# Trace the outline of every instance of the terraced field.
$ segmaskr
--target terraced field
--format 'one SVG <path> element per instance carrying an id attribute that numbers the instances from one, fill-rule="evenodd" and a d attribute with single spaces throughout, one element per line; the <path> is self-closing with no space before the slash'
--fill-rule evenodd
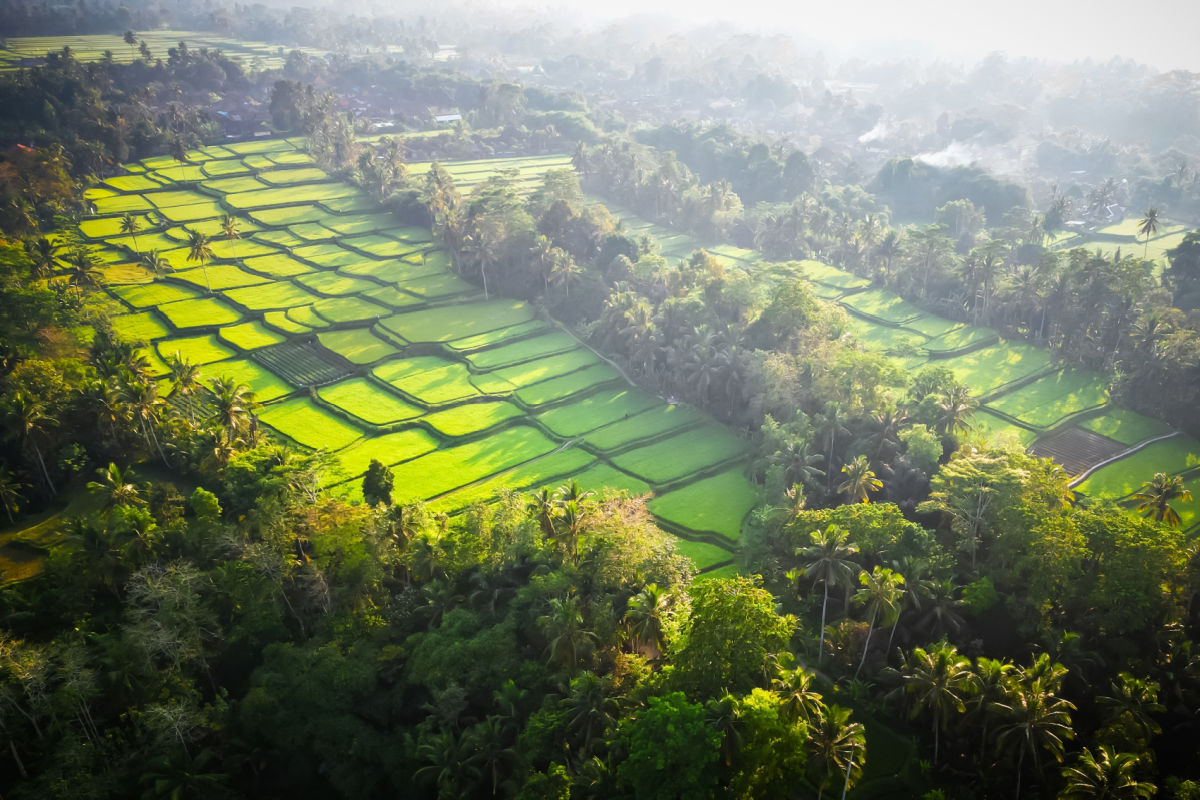
<path id="1" fill-rule="evenodd" d="M 1158 231 L 1147 240 L 1138 233 L 1141 217 L 1134 216 L 1097 228 L 1059 232 L 1048 245 L 1052 249 L 1064 251 L 1082 247 L 1090 251 L 1099 251 L 1110 258 L 1118 255 L 1144 257 L 1154 262 L 1156 272 L 1160 272 L 1167 264 L 1166 252 L 1181 243 L 1189 227 L 1177 221 L 1160 219 Z"/>
<path id="2" fill-rule="evenodd" d="M 652 509 L 666 527 L 686 539 L 686 550 L 703 568 L 727 565 L 757 491 L 744 474 L 746 447 L 740 439 L 693 407 L 673 406 L 629 384 L 602 359 L 520 301 L 483 298 L 474 286 L 455 276 L 428 231 L 406 226 L 348 184 L 332 180 L 315 168 L 296 140 L 277 139 L 209 147 L 191 152 L 183 165 L 165 157 L 148 159 L 86 192 L 96 212 L 79 226 L 104 268 L 105 288 L 127 311 L 113 318 L 118 333 L 138 343 L 156 375 L 168 373 L 165 361 L 177 355 L 198 365 L 203 378 L 226 377 L 249 385 L 265 405 L 258 420 L 285 441 L 333 454 L 333 489 L 352 498 L 360 496 L 360 477 L 375 458 L 395 469 L 397 500 L 427 500 L 438 510 L 454 512 L 494 496 L 500 488 L 528 489 L 576 478 L 587 488 L 613 487 L 654 494 Z M 468 188 L 499 169 L 515 169 L 531 189 L 548 169 L 570 166 L 568 157 L 449 164 L 459 185 Z M 195 229 L 212 236 L 213 261 L 202 265 L 187 262 L 186 236 Z M 174 269 L 158 279 L 138 264 L 139 255 L 156 247 Z M 240 221 L 241 238 L 224 239 L 214 219 L 229 212 Z M 136 238 L 120 234 L 119 218 L 128 210 L 143 224 Z"/>
<path id="3" fill-rule="evenodd" d="M 1114 456 L 1116 460 L 1081 483 L 1077 490 L 1099 496 L 1122 497 L 1161 470 L 1178 473 L 1200 458 L 1200 444 L 1180 437 L 1123 458 L 1122 454 L 1133 446 L 1171 431 L 1165 424 L 1110 405 L 1107 382 L 1097 372 L 1055 365 L 1046 349 L 1002 339 L 995 330 L 947 320 L 925 312 L 890 291 L 875 288 L 858 276 L 821 262 L 762 263 L 754 251 L 729 247 L 709 248 L 728 269 L 742 269 L 766 286 L 794 276 L 811 280 L 816 296 L 839 303 L 848 313 L 848 333 L 866 349 L 892 356 L 908 371 L 929 364 L 947 367 L 983 404 L 971 421 L 974 434 L 990 440 L 1016 443 L 1057 459 L 1075 476 Z M 646 221 L 619 205 L 607 204 L 627 232 L 659 238 L 665 258 L 685 258 L 701 244 L 694 239 Z M 1102 244 L 1140 255 L 1143 240 L 1136 238 L 1136 220 L 1126 220 L 1094 234 Z M 1150 242 L 1150 258 L 1183 239 L 1184 227 L 1168 222 Z M 1076 235 L 1062 235 L 1051 246 L 1065 249 L 1085 242 Z M 655 501 L 655 512 L 666 518 L 672 509 L 663 502 L 668 495 Z"/>
<path id="4" fill-rule="evenodd" d="M 76 59 L 86 62 L 102 60 L 108 52 L 116 63 L 130 63 L 142 57 L 136 46 L 131 48 L 120 34 L 94 34 L 89 35 L 7 38 L 4 48 L 0 48 L 0 71 L 41 63 L 48 52 L 61 52 L 64 47 L 69 47 Z M 167 59 L 169 49 L 175 47 L 183 40 L 190 48 L 219 49 L 229 58 L 250 69 L 279 69 L 287 61 L 284 47 L 263 42 L 229 38 L 209 33 L 172 30 L 151 30 L 137 33 L 138 41 L 144 40 L 150 50 L 152 59 Z M 288 47 L 286 50 L 299 49 L 315 56 L 325 56 L 327 51 L 307 47 L 301 48 Z"/>

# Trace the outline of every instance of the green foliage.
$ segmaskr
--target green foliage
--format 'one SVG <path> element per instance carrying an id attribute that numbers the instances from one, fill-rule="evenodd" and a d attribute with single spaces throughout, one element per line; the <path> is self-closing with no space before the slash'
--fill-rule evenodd
<path id="1" fill-rule="evenodd" d="M 694 698 L 713 698 L 724 692 L 747 692 L 761 681 L 767 659 L 783 650 L 796 630 L 797 621 L 794 617 L 779 615 L 775 610 L 773 598 L 756 580 L 740 577 L 712 580 L 693 585 L 691 616 L 670 648 L 675 669 L 671 680 Z"/>
<path id="2" fill-rule="evenodd" d="M 385 465 L 376 459 L 372 459 L 363 478 L 362 491 L 364 500 L 373 507 L 379 504 L 390 505 L 392 498 L 392 491 L 394 484 L 394 475 Z"/>
<path id="3" fill-rule="evenodd" d="M 707 724 L 704 706 L 689 702 L 683 693 L 676 692 L 659 697 L 651 697 L 646 707 L 622 723 L 618 733 L 618 741 L 628 754 L 617 768 L 617 776 L 637 797 L 658 800 L 713 797 L 718 778 L 717 765 L 721 735 Z"/>

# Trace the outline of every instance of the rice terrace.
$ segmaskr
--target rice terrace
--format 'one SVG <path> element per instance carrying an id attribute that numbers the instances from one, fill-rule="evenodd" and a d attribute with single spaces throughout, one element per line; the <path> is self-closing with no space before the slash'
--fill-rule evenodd
<path id="1" fill-rule="evenodd" d="M 334 454 L 334 490 L 361 499 L 361 477 L 372 458 L 394 468 L 399 497 L 453 513 L 491 497 L 498 488 L 525 489 L 577 479 L 586 488 L 610 487 L 655 494 L 649 508 L 702 570 L 731 563 L 745 517 L 758 494 L 745 472 L 746 448 L 733 434 L 692 407 L 671 405 L 637 387 L 573 336 L 520 301 L 483 298 L 477 287 L 456 276 L 428 230 L 403 226 L 352 185 L 331 180 L 307 157 L 302 140 L 279 138 L 189 151 L 186 164 L 165 156 L 126 166 L 128 175 L 109 179 L 86 194 L 96 213 L 79 226 L 103 266 L 106 289 L 128 309 L 112 321 L 120 335 L 139 342 L 156 375 L 167 375 L 166 359 L 176 355 L 201 366 L 201 376 L 245 383 L 265 405 L 259 419 L 285 441 Z M 1169 431 L 1158 422 L 1109 406 L 1106 388 L 1097 374 L 1053 365 L 1045 348 L 1003 341 L 994 331 L 941 319 L 840 269 L 810 260 L 798 264 L 799 275 L 812 281 L 820 297 L 840 303 L 849 313 L 850 331 L 865 347 L 896 355 L 909 370 L 930 362 L 947 367 L 983 401 L 973 423 L 984 435 L 1011 437 L 1040 453 L 1040 436 L 1060 443 L 1044 453 L 1083 471 L 1099 458 L 1062 438 L 1063 431 L 1087 429 L 1110 446 L 1099 451 L 1111 462 L 1079 485 L 1079 491 L 1119 499 L 1135 490 L 1164 449 L 1170 473 L 1192 474 L 1200 445 L 1182 434 L 1120 459 L 1122 454 Z M 471 188 L 497 169 L 516 169 L 519 184 L 533 188 L 547 169 L 570 167 L 570 158 L 556 156 L 447 163 L 461 187 Z M 612 206 L 630 230 L 659 238 L 667 256 L 683 258 L 699 246 L 692 238 L 643 221 Z M 213 236 L 213 262 L 189 267 L 188 235 L 194 230 Z M 711 252 L 730 268 L 752 271 L 758 254 L 720 245 Z M 160 278 L 146 272 L 137 259 L 154 249 L 173 269 Z M 235 215 L 239 238 L 221 238 L 218 217 Z M 119 233 L 126 213 L 140 222 L 138 234 Z M 769 280 L 796 273 L 783 265 L 768 265 Z"/>
<path id="2" fill-rule="evenodd" d="M 510 2 L 375 4 L 0 0 L 0 796 L 9 800 L 507 798 L 870 800 L 1200 798 L 1200 52 L 1193 45 L 1200 9 L 1178 0 L 1155 9 L 1172 24 L 1114 26 L 1044 3 L 1032 36 L 1027 11 L 999 3 L 949 37 L 931 18 L 961 19 L 962 8 L 821 8 L 780 5 L 541 3 L 534 15 Z"/>
<path id="3" fill-rule="evenodd" d="M 80 226 L 102 264 L 106 289 L 128 309 L 112 319 L 118 334 L 141 343 L 155 374 L 167 375 L 166 360 L 176 355 L 200 366 L 203 379 L 224 378 L 247 385 L 265 405 L 259 420 L 288 442 L 334 454 L 334 490 L 361 497 L 361 476 L 373 458 L 394 468 L 398 498 L 428 501 L 435 510 L 454 512 L 491 497 L 497 486 L 522 489 L 575 479 L 586 488 L 612 487 L 655 494 L 651 509 L 701 569 L 729 562 L 756 491 L 744 474 L 746 448 L 738 438 L 695 408 L 668 405 L 627 381 L 616 369 L 550 320 L 539 320 L 525 302 L 483 298 L 478 288 L 454 275 L 428 230 L 404 227 L 353 186 L 329 180 L 304 153 L 298 140 L 279 139 L 209 147 L 189 153 L 183 166 L 167 156 L 128 166 L 128 175 L 107 180 L 86 195 L 97 212 Z M 564 156 L 450 164 L 451 173 L 466 187 L 498 168 L 514 168 L 534 183 L 543 171 L 570 163 Z M 187 241 L 192 230 L 213 235 L 213 262 L 189 267 Z M 153 248 L 173 269 L 157 279 L 139 264 L 139 256 Z M 222 214 L 237 215 L 240 238 L 223 240 L 216 224 Z M 118 233 L 125 213 L 140 221 L 137 234 Z M 721 489 L 719 510 L 702 501 L 715 487 Z"/>

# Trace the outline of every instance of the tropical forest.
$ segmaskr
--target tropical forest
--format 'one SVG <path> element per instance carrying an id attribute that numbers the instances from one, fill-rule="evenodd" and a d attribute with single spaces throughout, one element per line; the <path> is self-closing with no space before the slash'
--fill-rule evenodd
<path id="1" fill-rule="evenodd" d="M 1132 9 L 871 0 L 853 8 L 711 3 L 432 2 L 0 1 L 0 800 L 170 799 L 859 800 L 1200 800 L 1200 64 L 1195 6 L 1166 0 L 1150 26 Z"/>

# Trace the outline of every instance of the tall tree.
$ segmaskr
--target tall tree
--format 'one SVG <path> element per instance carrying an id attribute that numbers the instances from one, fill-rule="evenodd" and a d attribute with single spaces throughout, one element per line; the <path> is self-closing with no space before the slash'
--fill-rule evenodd
<path id="1" fill-rule="evenodd" d="M 1081 751 L 1075 763 L 1063 769 L 1062 774 L 1065 784 L 1058 796 L 1061 800 L 1147 800 L 1155 796 L 1158 788 L 1151 782 L 1138 780 L 1137 775 L 1141 756 L 1130 753 L 1119 753 L 1107 745 L 1100 745 L 1095 753 L 1087 746 Z"/>
<path id="2" fill-rule="evenodd" d="M 132 237 L 135 254 L 138 252 L 137 237 L 137 232 L 141 229 L 140 221 L 130 213 L 126 212 L 120 217 L 120 231 L 124 234 L 129 235 Z"/>
<path id="3" fill-rule="evenodd" d="M 854 676 L 856 680 L 865 663 L 876 624 L 881 618 L 886 621 L 891 617 L 899 615 L 899 603 L 903 595 L 904 578 L 889 568 L 876 565 L 871 573 L 864 571 L 859 574 L 859 581 L 863 588 L 855 595 L 855 600 L 864 607 L 869 614 L 868 633 L 864 643 L 862 656 Z"/>
<path id="4" fill-rule="evenodd" d="M 197 263 L 202 267 L 205 278 L 207 291 L 211 294 L 212 290 L 207 271 L 207 265 L 213 257 L 213 251 L 207 235 L 197 230 L 189 231 L 187 263 Z"/>
<path id="5" fill-rule="evenodd" d="M 840 585 L 846 588 L 848 598 L 853 575 L 859 571 L 859 566 L 849 559 L 858 552 L 858 547 L 848 542 L 849 531 L 831 523 L 823 529 L 811 533 L 811 546 L 797 549 L 795 554 L 802 559 L 804 574 L 810 577 L 814 583 L 821 582 L 824 590 L 818 656 L 818 666 L 821 662 L 823 654 L 829 593 L 832 587 Z"/>
<path id="6" fill-rule="evenodd" d="M 1143 218 L 1139 221 L 1137 229 L 1139 235 L 1145 236 L 1144 249 L 1144 260 L 1148 253 L 1148 243 L 1150 239 L 1159 230 L 1159 221 L 1160 213 L 1157 208 L 1152 207 L 1143 212 Z"/>
<path id="7" fill-rule="evenodd" d="M 901 672 L 902 690 L 914 700 L 909 714 L 914 717 L 924 712 L 930 716 L 934 738 L 934 764 L 938 762 L 941 733 L 948 728 L 952 715 L 966 713 L 966 700 L 976 691 L 977 680 L 970 668 L 970 661 L 959 654 L 956 648 L 943 640 L 930 649 L 916 648 L 909 654 Z"/>

